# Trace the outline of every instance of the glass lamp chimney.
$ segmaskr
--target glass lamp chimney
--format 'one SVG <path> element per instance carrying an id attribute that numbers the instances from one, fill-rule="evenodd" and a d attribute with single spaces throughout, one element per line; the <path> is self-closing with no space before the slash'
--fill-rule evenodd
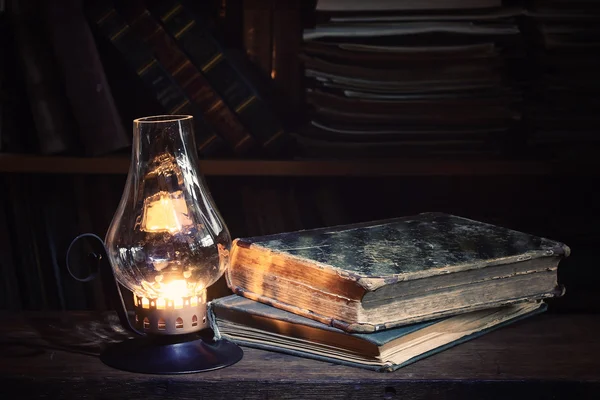
<path id="1" fill-rule="evenodd" d="M 194 137 L 192 116 L 156 116 L 134 120 L 134 138 L 130 168 L 121 201 L 109 228 L 105 241 L 109 259 L 118 282 L 134 293 L 137 329 L 156 334 L 183 334 L 197 331 L 206 326 L 206 288 L 215 282 L 228 267 L 231 237 L 212 199 L 199 169 Z"/>

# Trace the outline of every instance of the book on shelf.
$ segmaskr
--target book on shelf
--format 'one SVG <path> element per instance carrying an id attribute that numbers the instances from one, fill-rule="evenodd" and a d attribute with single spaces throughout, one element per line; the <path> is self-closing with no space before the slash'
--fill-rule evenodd
<path id="1" fill-rule="evenodd" d="M 317 321 L 235 295 L 231 295 L 211 301 L 208 306 L 209 320 L 217 338 L 225 338 L 243 346 L 278 352 L 333 363 L 374 370 L 381 372 L 390 372 L 500 328 L 545 311 L 547 307 L 541 300 L 476 311 L 373 333 L 350 333 Z"/>
<path id="2" fill-rule="evenodd" d="M 245 52 L 249 59 L 265 77 L 270 78 L 272 73 L 272 62 L 273 54 L 272 50 L 273 40 L 272 29 L 273 23 L 272 0 L 243 0 L 243 44 Z"/>
<path id="3" fill-rule="evenodd" d="M 191 99 L 164 67 L 154 56 L 152 48 L 132 29 L 110 1 L 95 1 L 88 4 L 87 13 L 90 19 L 102 36 L 116 48 L 129 67 L 139 78 L 152 94 L 167 114 L 186 114 L 194 116 L 196 144 L 200 155 L 207 156 L 217 154 L 224 149 L 224 141 L 207 122 L 204 117 L 202 109 Z"/>
<path id="4" fill-rule="evenodd" d="M 34 148 L 39 148 L 35 132 L 35 125 L 27 90 L 27 84 L 23 66 L 19 62 L 19 52 L 28 51 L 18 45 L 20 33 L 18 28 L 20 16 L 16 10 L 11 13 L 9 9 L 9 4 L 5 3 L 5 9 L 0 15 L 0 153 L 21 153 L 29 151 Z"/>
<path id="5" fill-rule="evenodd" d="M 225 48 L 242 48 L 244 32 L 243 31 L 243 0 L 222 0 L 217 4 L 213 4 L 211 11 L 202 13 L 211 16 L 216 16 L 215 30 L 215 36 Z M 200 5 L 206 6 L 201 2 L 187 2 L 189 6 L 196 6 L 195 13 L 200 13 Z"/>
<path id="6" fill-rule="evenodd" d="M 516 72 L 525 52 L 517 19 L 524 15 L 521 7 L 504 5 L 498 0 L 398 2 L 385 1 L 359 2 L 348 0 L 319 0 L 316 5 L 314 24 L 304 27 L 300 58 L 304 65 L 305 93 L 309 125 L 295 131 L 302 155 L 325 155 L 328 151 L 337 156 L 354 156 L 362 142 L 380 142 L 378 146 L 371 145 L 368 154 L 388 156 L 390 146 L 426 155 L 436 154 L 464 154 L 478 151 L 460 135 L 445 134 L 443 143 L 430 135 L 377 138 L 378 125 L 385 125 L 392 130 L 401 131 L 407 124 L 412 125 L 412 131 L 441 129 L 450 124 L 456 131 L 488 128 L 491 135 L 480 135 L 481 153 L 510 149 L 521 121 L 523 99 L 520 78 Z M 346 135 L 332 135 L 330 127 L 344 123 L 358 126 Z M 432 141 L 431 146 L 421 144 Z"/>
<path id="7" fill-rule="evenodd" d="M 289 105 L 294 111 L 298 111 L 302 98 L 301 94 L 302 88 L 302 78 L 301 63 L 298 57 L 302 43 L 303 6 L 301 0 L 288 0 L 284 1 L 273 1 L 272 12 L 273 16 L 272 25 L 272 63 L 271 76 L 273 80 L 273 84 L 280 90 Z"/>
<path id="8" fill-rule="evenodd" d="M 40 153 L 46 155 L 66 153 L 74 149 L 75 145 L 75 126 L 69 104 L 60 81 L 57 77 L 58 68 L 52 49 L 52 44 L 44 27 L 47 21 L 38 1 L 28 0 L 13 3 L 12 17 L 13 31 L 18 52 L 18 60 L 26 85 L 30 108 L 35 128 L 37 147 Z"/>
<path id="9" fill-rule="evenodd" d="M 346 23 L 392 22 L 411 21 L 422 21 L 427 20 L 434 21 L 441 20 L 446 21 L 472 19 L 479 20 L 483 20 L 514 17 L 523 15 L 525 12 L 522 7 L 516 6 L 502 6 L 504 7 L 490 9 L 481 7 L 467 8 L 428 10 L 418 9 L 412 13 L 408 12 L 402 13 L 381 13 L 377 14 L 365 13 L 345 13 L 333 14 L 326 19 L 333 24 L 339 22 Z"/>
<path id="10" fill-rule="evenodd" d="M 42 6 L 47 16 L 49 36 L 64 84 L 66 94 L 79 131 L 86 154 L 96 156 L 123 150 L 130 146 L 131 140 L 115 104 L 89 24 L 85 16 L 82 0 L 55 1 L 43 1 Z"/>
<path id="11" fill-rule="evenodd" d="M 559 260 L 569 255 L 571 249 L 563 243 L 489 224 L 443 213 L 424 213 L 415 216 L 247 238 L 236 239 L 232 247 L 230 267 L 226 273 L 228 285 L 236 294 L 298 314 L 350 332 L 372 332 L 472 311 L 532 300 L 561 296 L 565 289 L 556 283 Z"/>
<path id="12" fill-rule="evenodd" d="M 176 41 L 150 12 L 142 1 L 138 0 L 128 3 L 120 9 L 129 25 L 144 42 L 152 48 L 155 57 L 166 69 L 179 85 L 204 113 L 205 119 L 229 144 L 235 153 L 242 154 L 250 152 L 255 146 L 256 141 L 249 133 L 233 110 L 210 84 L 200 69 L 181 48 Z"/>
<path id="13" fill-rule="evenodd" d="M 389 0 L 375 0 L 367 2 L 356 0 L 317 0 L 316 5 L 316 10 L 323 12 L 371 12 L 380 11 L 387 12 L 391 11 L 434 10 L 439 10 L 491 8 L 502 7 L 502 0 L 405 0 L 401 1 Z"/>
<path id="14" fill-rule="evenodd" d="M 267 151 L 276 152 L 286 144 L 286 135 L 279 117 L 265 98 L 265 94 L 246 67 L 243 59 L 234 56 L 234 51 L 223 47 L 207 27 L 207 23 L 201 14 L 195 13 L 188 7 L 187 2 L 174 0 L 156 1 L 146 1 L 149 10 L 153 13 L 180 48 L 234 113 L 255 140 Z"/>
<path id="15" fill-rule="evenodd" d="M 351 23 L 327 25 L 305 30 L 303 36 L 304 40 L 311 40 L 329 38 L 377 37 L 429 34 L 433 34 L 438 33 L 450 35 L 456 34 L 471 35 L 515 35 L 519 33 L 519 29 L 516 25 L 508 23 L 505 25 L 496 24 L 492 25 L 480 24 L 475 24 L 471 22 L 459 21 L 445 21 L 441 22 L 429 21 L 403 21 L 401 22 L 380 22 L 376 24 L 355 24 Z"/>

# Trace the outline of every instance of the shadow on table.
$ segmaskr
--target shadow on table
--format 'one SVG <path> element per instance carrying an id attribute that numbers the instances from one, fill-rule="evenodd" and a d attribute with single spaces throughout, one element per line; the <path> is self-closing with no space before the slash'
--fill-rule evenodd
<path id="1" fill-rule="evenodd" d="M 116 315 L 112 313 L 95 314 L 93 318 L 88 314 L 78 316 L 71 314 L 61 317 L 54 314 L 53 318 L 37 317 L 26 320 L 21 329 L 10 331 L 0 332 L 0 358 L 10 358 L 33 357 L 48 351 L 60 350 L 75 353 L 97 356 L 110 343 L 119 342 L 131 337 L 130 333 L 122 328 Z"/>

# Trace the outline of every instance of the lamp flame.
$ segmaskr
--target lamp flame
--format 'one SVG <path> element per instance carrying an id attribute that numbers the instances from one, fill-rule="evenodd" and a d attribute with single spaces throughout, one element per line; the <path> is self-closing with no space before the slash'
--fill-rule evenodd
<path id="1" fill-rule="evenodd" d="M 184 227 L 193 225 L 189 213 L 188 208 L 181 192 L 175 193 L 170 193 L 162 191 L 145 199 L 141 225 L 141 230 L 148 232 L 165 232 L 174 233 L 182 231 Z"/>

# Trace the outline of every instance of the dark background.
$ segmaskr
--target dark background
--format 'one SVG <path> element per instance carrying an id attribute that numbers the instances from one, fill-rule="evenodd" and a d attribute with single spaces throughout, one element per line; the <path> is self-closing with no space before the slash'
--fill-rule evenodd
<path id="1" fill-rule="evenodd" d="M 596 295 L 600 281 L 596 256 L 600 231 L 597 153 L 586 145 L 581 152 L 561 151 L 561 142 L 541 158 L 539 149 L 520 148 L 499 158 L 509 165 L 510 173 L 494 166 L 479 172 L 477 165 L 492 165 L 499 157 L 484 156 L 465 158 L 453 156 L 435 156 L 434 168 L 422 168 L 432 156 L 422 157 L 401 149 L 388 157 L 395 172 L 383 175 L 369 173 L 364 176 L 350 172 L 331 176 L 325 163 L 320 172 L 302 172 L 305 166 L 320 161 L 295 152 L 293 146 L 279 155 L 259 154 L 242 156 L 222 155 L 221 159 L 256 159 L 295 160 L 293 175 L 285 176 L 266 170 L 249 176 L 242 166 L 238 175 L 220 173 L 218 168 L 206 176 L 208 186 L 234 238 L 402 216 L 428 211 L 441 211 L 496 224 L 561 241 L 572 247 L 572 255 L 559 265 L 559 279 L 567 288 L 564 298 L 551 300 L 550 312 L 598 311 Z M 106 159 L 89 158 L 86 168 L 96 173 L 82 173 L 77 163 L 69 164 L 70 157 L 82 158 L 81 145 L 76 143 L 67 151 L 56 154 L 42 154 L 26 83 L 27 76 L 14 33 L 15 26 L 10 1 L 5 4 L 2 19 L 2 122 L 0 160 L 0 307 L 6 309 L 104 309 L 108 306 L 96 282 L 85 284 L 73 281 L 65 270 L 65 254 L 70 241 L 80 233 L 91 232 L 104 236 L 121 195 L 126 176 L 126 168 L 115 174 Z M 96 36 L 97 47 L 126 131 L 130 132 L 131 118 L 154 114 L 156 109 L 135 95 L 140 88 L 113 49 Z M 245 53 L 242 34 L 244 6 L 243 1 L 231 1 L 224 10 L 220 2 L 207 2 L 196 10 L 214 23 L 213 34 L 227 47 Z M 273 90 L 281 92 L 287 107 L 285 114 L 287 131 L 295 131 L 304 124 L 306 107 L 301 92 L 296 99 L 278 82 L 272 81 Z M 314 16 L 308 2 L 298 10 L 304 25 L 310 24 Z M 381 159 L 358 157 L 344 160 L 367 167 Z M 102 156 L 126 159 L 130 150 L 125 148 Z M 59 90 L 69 78 L 48 67 L 54 74 Z M 61 173 L 47 173 L 54 165 L 51 156 L 62 162 Z M 462 172 L 448 173 L 444 164 L 463 166 Z M 73 133 L 74 142 L 79 141 L 75 124 L 64 128 Z M 51 59 L 52 53 L 48 43 L 38 43 L 38 48 L 47 50 Z M 301 32 L 290 31 L 293 43 Z M 586 107 L 590 104 L 571 104 L 575 107 Z M 225 290 L 221 281 L 215 290 Z M 422 167 L 410 168 L 411 162 Z"/>

